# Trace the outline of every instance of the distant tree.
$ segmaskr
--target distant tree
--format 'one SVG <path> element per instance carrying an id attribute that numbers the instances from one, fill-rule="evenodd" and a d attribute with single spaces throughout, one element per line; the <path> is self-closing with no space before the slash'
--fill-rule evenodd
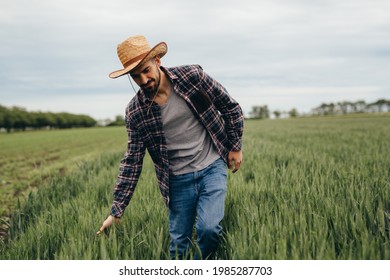
<path id="1" fill-rule="evenodd" d="M 377 107 L 377 111 L 380 112 L 389 111 L 387 110 L 388 102 L 390 102 L 384 99 L 381 99 L 372 104 Z"/>
<path id="2" fill-rule="evenodd" d="M 361 113 L 365 112 L 367 104 L 366 106 L 366 104 L 364 100 L 359 100 L 354 103 L 353 104 L 353 108 L 355 113 Z"/>
<path id="3" fill-rule="evenodd" d="M 294 108 L 288 112 L 290 118 L 294 118 L 298 116 L 298 112 L 297 109 Z"/>
<path id="4" fill-rule="evenodd" d="M 55 128 L 57 124 L 57 118 L 55 113 L 48 112 L 45 117 L 46 117 L 47 126 L 49 126 L 51 128 Z"/>
<path id="5" fill-rule="evenodd" d="M 67 128 L 67 117 L 65 113 L 58 113 L 53 115 L 55 119 L 55 127 L 60 128 Z"/>
<path id="6" fill-rule="evenodd" d="M 331 104 L 328 104 L 326 112 L 326 115 L 334 115 L 335 113 L 335 107 L 336 107 L 334 103 L 329 103 Z"/>
<path id="7" fill-rule="evenodd" d="M 273 113 L 276 119 L 277 117 L 277 119 L 280 118 L 281 114 L 281 112 L 277 110 L 276 109 Z"/>
<path id="8" fill-rule="evenodd" d="M 337 104 L 339 111 L 341 111 L 342 114 L 347 114 L 353 112 L 353 109 L 354 103 L 353 103 L 349 101 L 345 101 L 341 102 L 338 102 Z"/>
<path id="9" fill-rule="evenodd" d="M 4 127 L 9 134 L 14 127 L 14 118 L 12 113 L 11 110 L 10 110 L 6 108 L 3 112 L 3 129 Z"/>
<path id="10" fill-rule="evenodd" d="M 5 107 L 0 105 L 0 128 L 4 128 L 5 126 L 5 115 L 8 109 Z"/>
<path id="11" fill-rule="evenodd" d="M 317 107 L 312 110 L 312 114 L 317 115 L 339 114 L 358 113 L 369 112 L 367 113 L 376 112 L 390 112 L 390 100 L 380 99 L 375 102 L 368 104 L 363 100 L 359 100 L 355 102 L 345 101 L 339 102 L 335 104 L 333 103 L 328 104 L 324 103 Z"/>
<path id="12" fill-rule="evenodd" d="M 262 105 L 264 106 L 254 106 L 252 107 L 252 111 L 250 113 L 251 118 L 260 119 L 265 119 L 270 117 L 270 113 L 267 105 Z"/>
<path id="13" fill-rule="evenodd" d="M 34 128 L 36 129 L 40 129 L 45 127 L 49 127 L 53 124 L 48 121 L 49 114 L 48 113 L 38 112 L 31 113 L 31 114 L 35 120 L 34 124 L 35 122 Z"/>
<path id="14" fill-rule="evenodd" d="M 114 121 L 108 124 L 107 126 L 124 126 L 125 124 L 125 120 L 123 116 L 121 115 L 117 115 Z"/>
<path id="15" fill-rule="evenodd" d="M 258 106 L 252 106 L 252 109 L 250 113 L 249 112 L 250 118 L 259 118 L 260 114 L 260 108 L 262 107 Z"/>
<path id="16" fill-rule="evenodd" d="M 316 115 L 326 115 L 330 114 L 330 110 L 332 112 L 334 112 L 334 106 L 333 102 L 331 106 L 327 104 L 326 103 L 322 103 L 321 105 L 313 109 L 312 108 L 312 112 Z M 331 110 L 330 108 L 331 107 Z"/>
<path id="17" fill-rule="evenodd" d="M 25 108 L 15 106 L 11 108 L 11 115 L 13 119 L 13 128 L 17 130 L 24 130 L 32 124 L 31 119 L 28 112 L 27 112 Z"/>
<path id="18" fill-rule="evenodd" d="M 78 115 L 79 120 L 79 124 L 77 124 L 81 127 L 92 127 L 96 125 L 97 123 L 97 121 L 89 116 L 85 115 Z"/>
<path id="19" fill-rule="evenodd" d="M 72 114 L 64 112 L 63 113 L 39 112 L 29 112 L 24 108 L 15 106 L 10 108 L 5 107 L 0 105 L 0 128 L 5 128 L 9 133 L 13 130 L 25 130 L 28 128 L 34 129 L 38 129 L 46 127 L 53 128 L 61 128 L 84 127 L 88 127 L 95 126 L 97 122 L 92 118 L 86 115 L 80 115 Z"/>

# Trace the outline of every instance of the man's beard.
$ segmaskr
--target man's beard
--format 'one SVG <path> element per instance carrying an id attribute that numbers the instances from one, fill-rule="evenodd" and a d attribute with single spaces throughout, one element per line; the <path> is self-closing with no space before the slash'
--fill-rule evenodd
<path id="1" fill-rule="evenodd" d="M 156 93 L 158 89 L 159 83 L 156 82 L 156 80 L 152 79 L 144 86 L 142 86 L 142 88 L 146 95 L 149 95 L 147 96 L 152 97 L 155 93 L 156 95 Z M 150 82 L 155 84 L 151 87 L 149 87 Z"/>

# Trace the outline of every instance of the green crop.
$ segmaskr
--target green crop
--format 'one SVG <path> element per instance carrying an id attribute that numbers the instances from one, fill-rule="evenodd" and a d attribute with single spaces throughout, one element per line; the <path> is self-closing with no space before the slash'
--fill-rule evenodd
<path id="1" fill-rule="evenodd" d="M 236 174 L 229 173 L 224 223 L 223 240 L 217 254 L 216 259 L 318 259 L 331 260 L 390 259 L 390 116 L 386 114 L 370 116 L 361 114 L 353 117 L 326 117 L 277 120 L 245 121 L 244 142 L 244 164 Z M 0 244 L 0 259 L 70 259 L 74 260 L 95 259 L 169 259 L 169 238 L 167 212 L 156 184 L 153 163 L 147 154 L 137 188 L 120 224 L 111 228 L 106 235 L 96 236 L 96 232 L 109 213 L 113 188 L 118 173 L 119 161 L 124 151 L 123 146 L 107 149 L 110 137 L 102 137 L 101 148 L 92 149 L 95 153 L 78 164 L 78 168 L 74 168 L 65 174 L 52 176 L 14 210 L 10 225 L 8 240 Z M 112 133 L 116 130 L 123 134 L 123 127 L 106 130 L 102 128 L 99 133 Z M 90 133 L 98 131 L 85 129 L 83 133 L 85 138 Z M 86 150 L 79 150 L 79 157 Z M 75 132 L 68 130 L 69 135 Z"/>

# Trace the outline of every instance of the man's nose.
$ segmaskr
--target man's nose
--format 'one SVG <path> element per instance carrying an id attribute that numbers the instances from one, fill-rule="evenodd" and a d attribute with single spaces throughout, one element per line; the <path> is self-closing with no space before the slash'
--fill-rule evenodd
<path id="1" fill-rule="evenodd" d="M 141 85 L 143 85 L 147 84 L 148 80 L 147 76 L 143 74 L 140 74 L 140 79 Z"/>

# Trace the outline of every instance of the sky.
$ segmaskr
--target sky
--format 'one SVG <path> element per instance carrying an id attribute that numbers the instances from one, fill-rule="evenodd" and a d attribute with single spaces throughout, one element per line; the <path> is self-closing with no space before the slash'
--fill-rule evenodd
<path id="1" fill-rule="evenodd" d="M 187 64 L 199 64 L 206 72 L 225 86 L 231 96 L 240 103 L 245 113 L 250 113 L 252 106 L 267 105 L 271 112 L 275 110 L 286 111 L 296 108 L 299 113 L 306 113 L 323 103 L 364 100 L 368 103 L 384 98 L 390 100 L 390 0 L 242 0 L 238 1 L 206 0 L 141 1 L 123 0 L 0 0 L 0 105 L 23 107 L 30 111 L 70 112 L 76 114 L 86 114 L 98 120 L 123 115 L 126 105 L 135 94 L 127 78 L 110 79 L 107 74 L 123 68 L 116 54 L 116 46 L 129 37 L 135 35 L 144 35 L 152 46 L 162 41 L 168 44 L 168 52 L 162 60 L 162 65 L 168 67 Z"/>

